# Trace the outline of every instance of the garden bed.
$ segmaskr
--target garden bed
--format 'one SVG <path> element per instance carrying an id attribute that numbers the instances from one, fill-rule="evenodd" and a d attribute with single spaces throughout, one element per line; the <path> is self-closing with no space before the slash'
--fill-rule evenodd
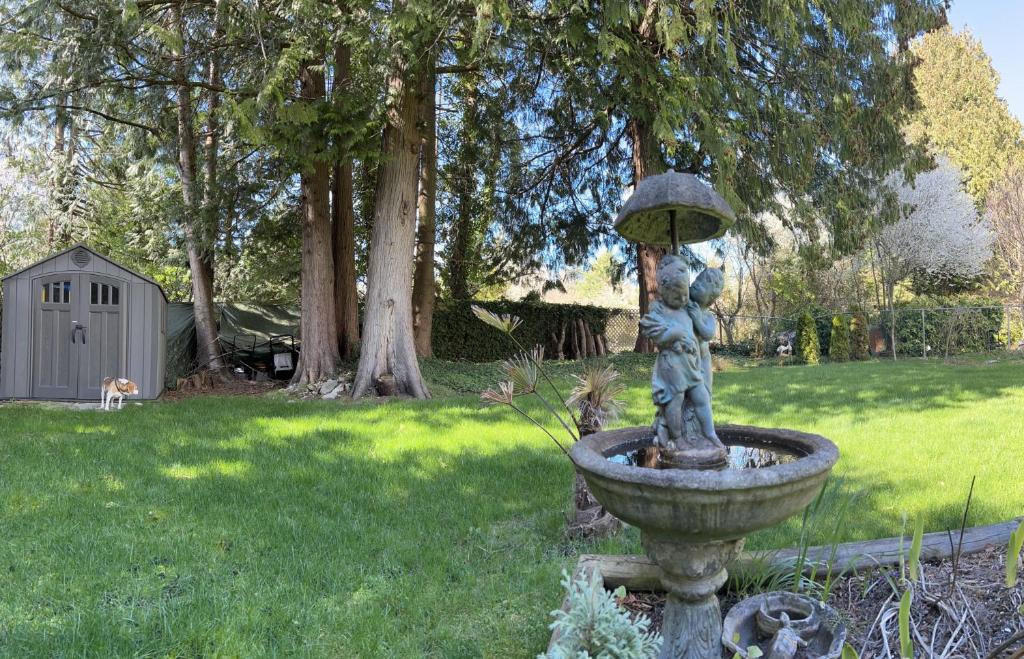
<path id="1" fill-rule="evenodd" d="M 926 534 L 923 544 L 921 573 L 911 607 L 911 629 L 917 657 L 1022 657 L 1024 652 L 1024 586 L 1005 587 L 1006 543 L 1018 520 L 1003 523 L 966 530 L 961 541 L 959 532 Z M 828 586 L 827 603 L 839 611 L 848 628 L 848 642 L 863 658 L 899 656 L 897 617 L 901 588 L 900 538 L 891 538 L 863 543 L 848 543 L 837 546 L 808 548 L 805 573 L 818 563 L 818 585 L 821 589 L 821 559 L 836 554 L 831 564 L 846 571 Z M 618 602 L 634 617 L 648 618 L 651 631 L 659 631 L 666 597 L 659 590 L 659 568 L 644 556 L 607 556 L 583 555 L 577 565 L 576 573 L 597 572 L 608 589 L 624 586 L 627 592 Z M 729 569 L 736 578 L 729 583 L 751 584 L 770 566 L 793 565 L 798 550 L 788 550 L 770 554 L 745 554 Z M 720 594 L 723 616 L 740 600 L 753 594 L 728 590 Z M 908 538 L 901 545 L 909 548 Z"/>

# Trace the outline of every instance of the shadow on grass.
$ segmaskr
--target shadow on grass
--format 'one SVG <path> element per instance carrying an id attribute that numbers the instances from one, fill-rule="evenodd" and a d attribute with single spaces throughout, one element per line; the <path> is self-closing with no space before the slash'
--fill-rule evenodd
<path id="1" fill-rule="evenodd" d="M 132 408 L 116 414 L 28 409 L 5 410 L 0 486 L 5 543 L 0 544 L 0 588 L 10 595 L 0 606 L 0 646 L 15 656 L 91 653 L 105 655 L 306 654 L 320 656 L 533 656 L 546 641 L 547 612 L 559 602 L 558 574 L 576 548 L 562 538 L 572 472 L 563 455 L 506 409 L 482 408 L 474 397 L 436 401 L 345 405 L 209 398 Z M 791 418 L 811 420 L 839 412 L 860 418 L 907 409 L 930 409 L 1004 395 L 1015 380 L 1002 371 L 956 367 L 954 378 L 939 379 L 933 364 L 895 370 L 877 363 L 828 367 L 751 370 L 719 376 L 717 394 L 724 409 L 756 417 L 775 414 L 780 404 Z M 811 542 L 824 543 L 838 523 L 841 542 L 898 534 L 900 495 L 937 488 L 925 473 L 896 476 L 846 470 L 842 490 L 864 493 L 843 519 L 826 512 Z M 959 527 L 962 506 L 940 498 L 918 510 L 928 531 Z M 800 535 L 799 517 L 749 538 L 752 549 L 792 546 Z M 640 551 L 634 531 L 584 550 Z M 987 501 L 974 501 L 970 524 L 998 521 Z M 629 417 L 645 423 L 649 413 L 637 405 Z"/>

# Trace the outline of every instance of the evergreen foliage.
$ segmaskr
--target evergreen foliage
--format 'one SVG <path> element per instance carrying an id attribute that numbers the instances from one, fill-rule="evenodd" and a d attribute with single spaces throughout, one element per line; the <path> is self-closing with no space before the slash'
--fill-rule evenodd
<path id="1" fill-rule="evenodd" d="M 838 362 L 843 362 L 848 361 L 851 357 L 851 340 L 849 326 L 845 317 L 841 315 L 836 315 L 832 317 L 831 326 L 831 331 L 828 354 L 831 361 Z"/>
<path id="2" fill-rule="evenodd" d="M 913 70 L 914 83 L 920 106 L 913 115 L 907 132 L 911 139 L 923 140 L 934 150 L 949 157 L 964 172 L 967 190 L 978 205 L 984 202 L 992 186 L 1002 175 L 1010 162 L 1024 154 L 1021 123 L 1010 112 L 1005 101 L 998 94 L 999 77 L 981 43 L 968 32 L 953 32 L 948 26 L 925 34 L 911 49 L 918 61 Z"/>
<path id="3" fill-rule="evenodd" d="M 498 331 L 479 322 L 470 308 L 474 305 L 499 314 L 510 314 L 523 321 L 516 331 L 516 337 L 527 349 L 539 345 L 545 347 L 545 354 L 548 359 L 558 358 L 555 342 L 564 338 L 563 350 L 570 355 L 571 324 L 581 319 L 593 334 L 603 334 L 614 310 L 600 307 L 581 305 L 553 304 L 535 301 L 523 302 L 500 300 L 484 302 L 459 301 L 441 303 L 435 310 L 432 341 L 433 353 L 436 358 L 455 361 L 489 362 L 511 358 L 517 353 L 517 348 Z"/>
<path id="4" fill-rule="evenodd" d="M 556 610 L 551 613 L 555 619 L 550 628 L 561 633 L 558 643 L 545 655 L 539 655 L 538 659 L 613 659 L 652 659 L 657 656 L 663 639 L 648 630 L 649 620 L 641 618 L 634 622 L 627 613 L 616 604 L 616 596 L 621 597 L 626 593 L 623 587 L 613 593 L 605 590 L 600 575 L 591 572 L 589 577 L 581 575 L 574 582 L 567 573 L 563 572 L 562 586 L 567 590 L 569 611 Z"/>
<path id="5" fill-rule="evenodd" d="M 797 338 L 796 355 L 799 360 L 807 364 L 816 364 L 820 363 L 820 349 L 818 335 L 815 321 L 809 312 L 804 311 L 799 318 L 797 328 Z"/>
<path id="6" fill-rule="evenodd" d="M 853 315 L 850 322 L 850 358 L 853 360 L 866 360 L 869 356 L 869 345 L 868 322 L 864 313 L 860 311 L 856 311 Z"/>

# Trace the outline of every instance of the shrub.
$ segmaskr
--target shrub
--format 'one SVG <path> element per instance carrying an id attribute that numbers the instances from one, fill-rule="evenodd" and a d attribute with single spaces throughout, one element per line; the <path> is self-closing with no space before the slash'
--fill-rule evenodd
<path id="1" fill-rule="evenodd" d="M 567 590 L 569 607 L 567 611 L 558 610 L 551 612 L 555 620 L 550 627 L 561 632 L 560 638 L 547 655 L 540 655 L 537 659 L 580 659 L 592 657 L 614 657 L 622 659 L 652 659 L 657 656 L 662 642 L 660 636 L 648 631 L 649 620 L 643 617 L 634 622 L 626 612 L 618 607 L 615 600 L 616 595 L 624 597 L 625 591 L 622 587 L 614 594 L 605 590 L 600 576 L 592 572 L 589 578 L 581 576 L 573 582 L 568 574 L 563 572 L 562 586 Z"/>
<path id="2" fill-rule="evenodd" d="M 985 351 L 1005 346 L 1004 314 L 1001 302 L 986 298 L 965 296 L 930 300 L 918 298 L 908 304 L 896 306 L 896 347 L 898 356 L 944 356 L 948 341 L 950 354 Z M 890 313 L 886 310 L 881 313 L 880 324 L 888 337 L 890 330 Z"/>
<path id="3" fill-rule="evenodd" d="M 796 355 L 799 360 L 807 364 L 818 364 L 820 361 L 820 354 L 819 341 L 816 324 L 814 319 L 809 312 L 805 311 L 799 318 L 797 328 L 797 338 Z"/>
<path id="4" fill-rule="evenodd" d="M 863 312 L 857 310 L 854 314 L 850 322 L 850 357 L 854 360 L 866 360 L 869 356 L 869 335 L 867 318 Z"/>
<path id="5" fill-rule="evenodd" d="M 844 362 L 849 360 L 851 355 L 850 336 L 849 327 L 846 318 L 840 315 L 836 315 L 832 317 L 831 326 L 831 330 L 828 355 L 831 361 L 838 362 Z"/>

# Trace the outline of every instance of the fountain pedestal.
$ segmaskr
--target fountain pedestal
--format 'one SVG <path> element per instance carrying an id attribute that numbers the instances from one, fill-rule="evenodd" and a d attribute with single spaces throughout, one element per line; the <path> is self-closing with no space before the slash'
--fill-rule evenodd
<path id="1" fill-rule="evenodd" d="M 662 625 L 663 644 L 659 659 L 718 659 L 721 655 L 722 619 L 717 593 L 727 580 L 726 566 L 739 556 L 744 539 L 702 543 L 682 542 L 671 536 L 645 534 L 642 539 L 645 551 L 663 570 L 661 583 L 667 595 Z"/>

